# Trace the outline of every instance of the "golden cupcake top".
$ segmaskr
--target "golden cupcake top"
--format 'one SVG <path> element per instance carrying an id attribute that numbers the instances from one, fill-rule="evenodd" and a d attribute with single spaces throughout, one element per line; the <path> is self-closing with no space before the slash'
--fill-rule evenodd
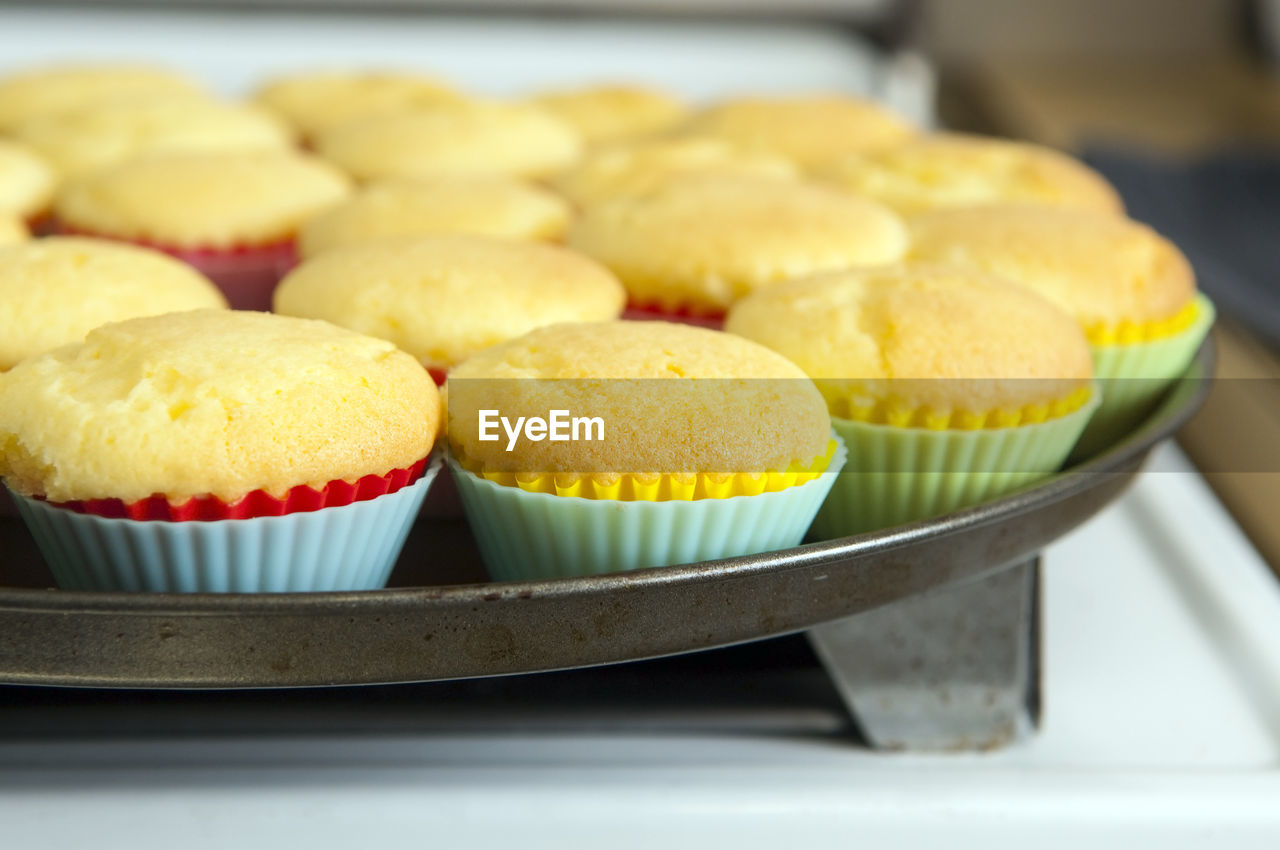
<path id="1" fill-rule="evenodd" d="M 1114 188 L 1099 173 L 1064 153 L 1029 143 L 957 134 L 937 134 L 919 137 L 885 150 L 842 157 L 821 170 L 821 178 L 861 195 L 873 199 L 907 215 L 934 208 L 976 206 L 997 203 L 1028 203 L 1076 207 L 1103 212 L 1123 213 L 1123 203 Z"/>
<path id="2" fill-rule="evenodd" d="M 936 265 L 902 265 L 838 272 L 787 282 L 758 292 L 736 303 L 726 319 L 726 331 L 752 339 L 789 358 L 820 384 L 836 416 L 852 417 L 851 406 L 897 405 L 919 416 L 971 417 L 984 422 L 989 414 L 1005 413 L 1066 400 L 1087 384 L 1092 374 L 1090 349 L 1076 320 L 1026 287 L 974 270 Z"/>
<path id="3" fill-rule="evenodd" d="M 274 295 L 276 312 L 325 320 L 392 342 L 417 358 L 425 367 L 448 368 L 477 351 L 546 324 L 571 321 L 595 321 L 618 317 L 626 300 L 622 286 L 606 269 L 585 257 L 560 247 L 533 242 L 463 234 L 439 234 L 430 236 L 383 240 L 332 248 L 301 264 L 283 280 Z"/>
<path id="4" fill-rule="evenodd" d="M 1030 287 L 1074 316 L 1094 342 L 1104 342 L 1119 324 L 1136 323 L 1157 327 L 1179 319 L 1194 303 L 1195 283 L 1191 266 L 1177 247 L 1146 225 L 1113 215 L 1065 208 L 1025 205 L 1004 205 L 968 209 L 931 211 L 910 219 L 911 243 L 908 256 L 915 260 L 953 264 L 982 270 Z"/>
<path id="5" fill-rule="evenodd" d="M 843 155 L 880 149 L 903 142 L 915 132 L 913 126 L 899 115 L 873 101 L 835 94 L 742 97 L 723 101 L 702 111 L 681 128 L 682 133 L 719 137 L 747 150 L 771 152 L 789 158 L 805 168 L 815 167 Z"/>
<path id="6" fill-rule="evenodd" d="M 284 75 L 266 82 L 256 93 L 255 99 L 287 120 L 302 134 L 309 137 L 346 121 L 382 112 L 407 109 L 448 101 L 460 100 L 461 96 L 448 84 L 430 76 L 402 71 L 382 70 L 323 70 Z"/>
<path id="7" fill-rule="evenodd" d="M 642 195 L 660 188 L 667 183 L 692 177 L 759 177 L 794 178 L 798 171 L 792 162 L 775 154 L 740 150 L 721 139 L 682 137 L 607 146 L 588 153 L 577 163 L 555 177 L 552 183 L 554 188 L 579 206 L 585 206 L 613 198 Z"/>
<path id="8" fill-rule="evenodd" d="M 152 94 L 200 94 L 200 86 L 184 76 L 168 69 L 128 65 L 58 65 L 28 70 L 0 77 L 0 132 L 8 132 L 27 118 L 80 107 L 113 97 Z"/>
<path id="9" fill-rule="evenodd" d="M 796 365 L 751 340 L 676 323 L 616 321 L 548 326 L 480 352 L 452 370 L 447 384 L 450 440 L 454 451 L 468 467 L 486 472 L 552 472 L 574 475 L 633 473 L 735 473 L 785 470 L 826 456 L 831 424 L 820 392 Z M 483 439 L 482 410 L 492 420 L 547 415 L 561 409 L 569 418 L 600 419 L 599 439 L 535 440 Z"/>
<path id="10" fill-rule="evenodd" d="M 389 179 L 366 186 L 349 199 L 308 221 L 299 233 L 299 249 L 302 257 L 311 257 L 328 248 L 388 237 L 422 235 L 445 232 L 460 232 L 504 237 L 546 240 L 561 238 L 571 216 L 568 202 L 544 188 L 502 175 L 462 175 L 433 177 Z"/>
<path id="11" fill-rule="evenodd" d="M 439 422 L 439 395 L 417 362 L 388 343 L 322 323 L 262 313 L 204 310 L 129 320 L 96 328 L 81 342 L 32 358 L 0 376 L 0 476 L 19 493 L 61 501 L 113 498 L 131 501 L 161 493 L 176 502 L 207 494 L 231 501 L 260 488 L 278 496 L 295 486 L 349 480 L 410 466 L 430 452 Z"/>
<path id="12" fill-rule="evenodd" d="M 104 100 L 50 114 L 36 116 L 18 124 L 12 131 L 15 138 L 35 149 L 56 166 L 64 178 L 78 175 L 147 154 L 203 151 L 230 152 L 290 149 L 294 134 L 280 119 L 259 107 L 188 96 L 139 96 Z"/>
<path id="13" fill-rule="evenodd" d="M 169 247 L 224 248 L 270 244 L 292 238 L 304 221 L 345 198 L 351 191 L 350 182 L 340 171 L 316 157 L 293 152 L 163 154 L 132 160 L 69 182 L 55 199 L 55 214 L 61 224 L 80 231 L 118 238 L 144 240 Z"/>
<path id="14" fill-rule="evenodd" d="M 0 245 L 8 245 L 25 241 L 30 239 L 30 234 L 22 219 L 14 215 L 0 212 Z"/>
<path id="15" fill-rule="evenodd" d="M 316 139 L 316 151 L 361 181 L 385 177 L 496 173 L 522 177 L 542 177 L 560 170 L 576 159 L 581 149 L 581 139 L 571 127 L 542 108 L 526 103 L 459 101 L 378 114 L 344 122 L 320 133 Z"/>
<path id="16" fill-rule="evenodd" d="M 106 323 L 132 318 L 193 309 L 226 307 L 225 300 L 215 286 L 188 265 L 155 251 L 106 240 L 69 237 L 51 237 L 0 248 L 0 371 L 12 368 L 20 360 L 58 346 L 80 341 L 89 330 Z"/>
<path id="17" fill-rule="evenodd" d="M 620 277 L 636 305 L 710 313 L 721 312 L 740 297 L 781 280 L 832 269 L 895 262 L 906 248 L 906 231 L 897 216 L 880 205 L 826 187 L 784 180 L 706 177 L 672 182 L 647 195 L 604 202 L 587 208 L 570 229 L 568 244 L 607 265 Z"/>
<path id="18" fill-rule="evenodd" d="M 670 93 L 648 87 L 631 84 L 606 84 L 540 93 L 533 101 L 573 127 L 587 144 L 593 145 L 649 135 L 671 128 L 687 116 L 689 108 L 684 101 Z"/>
<path id="19" fill-rule="evenodd" d="M 25 218 L 32 217 L 46 210 L 52 198 L 56 183 L 54 171 L 45 160 L 29 148 L 6 139 L 0 138 L 0 215 L 10 214 Z"/>

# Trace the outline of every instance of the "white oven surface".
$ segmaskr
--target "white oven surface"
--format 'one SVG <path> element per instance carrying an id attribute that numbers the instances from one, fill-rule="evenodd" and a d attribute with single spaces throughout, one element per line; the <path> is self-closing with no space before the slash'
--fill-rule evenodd
<path id="1" fill-rule="evenodd" d="M 1043 727 L 1005 750 L 983 754 L 875 754 L 834 737 L 691 729 L 679 732 L 646 729 L 644 716 L 626 729 L 514 729 L 500 733 L 331 732 L 257 736 L 42 737 L 38 740 L 0 740 L 0 811 L 5 847 L 215 848 L 274 844 L 285 847 L 641 847 L 663 842 L 676 846 L 884 846 L 933 848 L 1280 847 L 1280 589 L 1257 554 L 1179 451 L 1167 446 L 1125 499 L 1046 552 Z M 911 58 L 882 61 L 851 40 L 815 26 L 646 24 L 630 27 L 563 16 L 544 20 L 297 17 L 259 14 L 0 9 L 0 70 L 53 59 L 138 58 L 176 63 L 229 92 L 243 92 L 265 73 L 318 64 L 423 67 L 495 94 L 601 78 L 641 78 L 700 97 L 747 89 L 790 90 L 840 88 L 872 94 L 925 121 L 932 95 L 929 69 Z"/>

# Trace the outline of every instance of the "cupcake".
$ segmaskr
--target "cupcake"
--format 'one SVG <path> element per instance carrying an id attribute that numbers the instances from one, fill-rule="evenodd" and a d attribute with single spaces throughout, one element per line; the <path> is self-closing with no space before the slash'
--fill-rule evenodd
<path id="1" fill-rule="evenodd" d="M 626 293 L 614 276 L 598 264 L 565 248 L 540 243 L 464 234 L 441 234 L 384 240 L 333 248 L 303 263 L 283 280 L 275 295 L 275 309 L 278 313 L 325 320 L 388 341 L 417 358 L 440 382 L 450 368 L 480 350 L 547 324 L 613 319 L 621 315 Z"/>
<path id="2" fill-rule="evenodd" d="M 798 544 L 843 461 L 843 450 L 832 436 L 822 395 L 794 364 L 754 343 L 714 331 L 668 323 L 620 322 L 549 326 L 488 349 L 468 359 L 451 373 L 447 388 L 451 468 L 477 543 L 492 577 L 499 580 L 541 578 L 671 565 L 783 548 Z"/>
<path id="3" fill-rule="evenodd" d="M 269 309 L 272 289 L 295 261 L 294 237 L 303 222 L 346 197 L 350 190 L 349 181 L 333 167 L 311 156 L 290 152 L 164 154 L 134 160 L 69 182 L 55 200 L 56 226 L 60 231 L 135 242 L 157 248 L 191 264 L 216 283 L 236 309 Z"/>
<path id="4" fill-rule="evenodd" d="M 1123 214 L 1123 203 L 1114 188 L 1099 174 L 1074 158 L 1049 148 L 1023 142 L 956 134 L 924 135 L 888 149 L 841 157 L 817 172 L 826 181 L 882 203 L 907 216 L 935 208 L 967 207 L 1006 203 L 1044 204 Z"/>
<path id="5" fill-rule="evenodd" d="M 881 206 L 829 188 L 796 182 L 765 179 L 706 177 L 668 183 L 652 193 L 632 198 L 621 198 L 588 207 L 570 229 L 568 244 L 609 266 L 626 286 L 635 317 L 684 318 L 716 325 L 733 302 L 751 292 L 786 279 L 828 270 L 897 261 L 906 248 L 906 231 L 897 216 Z"/>
<path id="6" fill-rule="evenodd" d="M 645 86 L 620 84 L 607 84 L 579 88 L 544 92 L 533 97 L 532 101 L 574 128 L 588 146 L 611 143 L 655 134 L 672 128 L 687 116 L 689 108 L 682 100 L 669 93 Z"/>
<path id="7" fill-rule="evenodd" d="M 797 169 L 790 161 L 773 154 L 741 151 L 721 140 L 706 138 L 673 138 L 608 146 L 588 153 L 577 163 L 555 177 L 550 184 L 554 189 L 580 207 L 619 197 L 633 197 L 649 193 L 669 183 L 693 177 L 758 177 L 788 179 L 796 177 Z"/>
<path id="8" fill-rule="evenodd" d="M 18 124 L 12 131 L 14 137 L 40 153 L 67 179 L 145 155 L 154 153 L 280 151 L 293 147 L 293 132 L 277 117 L 258 107 L 189 96 L 150 96 L 106 99 L 59 112 L 35 116 Z"/>
<path id="9" fill-rule="evenodd" d="M 215 286 L 189 266 L 158 252 L 111 241 L 74 237 L 53 237 L 0 248 L 0 372 L 10 369 L 23 359 L 59 346 L 80 341 L 88 331 L 100 325 L 130 318 L 205 308 L 226 307 L 226 302 Z"/>
<path id="10" fill-rule="evenodd" d="M 502 175 L 390 179 L 369 185 L 354 196 L 306 222 L 299 233 L 298 246 L 301 258 L 311 258 L 323 250 L 382 238 L 452 232 L 537 240 L 556 240 L 562 236 L 570 218 L 570 207 L 562 198 L 545 189 Z"/>
<path id="11" fill-rule="evenodd" d="M 270 80 L 257 91 L 254 100 L 286 119 L 304 138 L 312 139 L 321 132 L 344 122 L 383 112 L 407 109 L 460 100 L 462 96 L 446 83 L 425 75 L 396 71 L 329 70 L 290 74 Z"/>
<path id="12" fill-rule="evenodd" d="M 319 134 L 314 142 L 317 152 L 361 181 L 389 177 L 432 176 L 451 174 L 503 174 L 516 177 L 541 178 L 564 168 L 578 157 L 582 143 L 577 133 L 568 125 L 537 106 L 529 104 L 466 101 L 446 103 L 393 112 L 388 112 L 343 122 Z"/>
<path id="13" fill-rule="evenodd" d="M 1141 422 L 1174 379 L 1183 373 L 1208 331 L 1215 313 L 1211 302 L 1197 292 L 1190 263 L 1174 245 L 1147 226 L 1118 216 L 1058 207 L 1003 205 L 961 210 L 939 210 L 912 217 L 910 257 L 918 260 L 962 265 L 996 274 L 1031 288 L 1074 316 L 1085 332 L 1092 348 L 1095 373 L 1102 386 L 1103 403 L 1078 447 L 1077 456 L 1089 455 L 1116 441 Z"/>
<path id="14" fill-rule="evenodd" d="M 829 406 L 835 431 L 847 442 L 850 459 L 814 523 L 813 536 L 825 539 L 874 530 L 937 515 L 1002 495 L 1044 477 L 1060 468 L 1097 404 L 1088 345 L 1076 321 L 1047 300 L 1018 285 L 970 270 L 933 266 L 900 266 L 841 272 L 798 280 L 760 291 L 733 305 L 725 329 L 760 343 L 789 358 L 817 382 Z"/>
<path id="15" fill-rule="evenodd" d="M 0 216 L 15 216 L 31 224 L 37 224 L 45 217 L 54 192 L 56 180 L 54 172 L 47 162 L 34 152 L 22 145 L 0 138 Z"/>
<path id="16" fill-rule="evenodd" d="M 317 322 L 256 313 L 206 310 L 135 319 L 96 328 L 83 341 L 24 361 L 0 377 L 0 475 L 17 498 L 18 506 L 61 587 L 75 589 L 233 592 L 366 589 L 384 585 L 432 474 L 428 459 L 439 423 L 439 394 L 415 361 L 389 344 Z"/>
<path id="17" fill-rule="evenodd" d="M 59 65 L 23 71 L 0 78 L 0 133 L 10 132 L 20 123 L 37 115 L 54 113 L 117 97 L 151 95 L 182 95 L 201 96 L 200 87 L 188 78 L 167 69 L 125 65 Z"/>
<path id="18" fill-rule="evenodd" d="M 705 109 L 680 128 L 684 134 L 721 138 L 743 149 L 777 154 L 792 160 L 805 169 L 816 167 L 843 155 L 873 151 L 902 143 L 916 131 L 906 120 L 884 107 L 871 101 L 840 95 L 809 95 L 803 96 L 747 97 L 730 99 Z"/>

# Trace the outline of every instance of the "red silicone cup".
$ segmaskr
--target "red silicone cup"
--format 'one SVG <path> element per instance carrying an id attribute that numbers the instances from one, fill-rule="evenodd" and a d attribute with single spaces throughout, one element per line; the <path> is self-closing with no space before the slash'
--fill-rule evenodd
<path id="1" fill-rule="evenodd" d="M 298 262 L 294 240 L 290 239 L 262 246 L 238 246 L 230 249 L 190 248 L 167 245 L 141 239 L 124 239 L 55 223 L 51 231 L 65 235 L 78 235 L 127 242 L 160 251 L 181 260 L 204 274 L 222 291 L 231 307 L 238 310 L 270 311 L 275 286 Z"/>
<path id="2" fill-rule="evenodd" d="M 704 312 L 694 311 L 684 307 L 674 311 L 665 310 L 656 305 L 647 305 L 629 302 L 622 316 L 623 319 L 637 321 L 664 321 L 685 324 L 717 330 L 722 330 L 726 313 L 708 311 Z"/>
<path id="3" fill-rule="evenodd" d="M 159 494 L 133 502 L 125 502 L 119 499 L 103 499 L 49 503 L 75 512 L 109 518 L 177 522 L 247 519 L 316 511 L 331 507 L 339 507 L 393 493 L 419 480 L 423 475 L 428 459 L 424 458 L 409 467 L 393 470 L 382 475 L 367 475 L 353 482 L 342 480 L 331 481 L 319 489 L 306 485 L 299 485 L 288 490 L 283 497 L 276 497 L 262 490 L 256 490 L 230 503 L 210 495 L 193 497 L 177 505 Z"/>

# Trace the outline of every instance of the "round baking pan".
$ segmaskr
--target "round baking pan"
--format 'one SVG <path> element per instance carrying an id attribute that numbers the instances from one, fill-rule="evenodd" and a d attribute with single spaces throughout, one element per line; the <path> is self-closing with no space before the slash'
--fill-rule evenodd
<path id="1" fill-rule="evenodd" d="M 793 632 L 1016 564 L 1094 515 L 1124 491 L 1153 447 L 1179 429 L 1205 400 L 1213 365 L 1213 350 L 1208 343 L 1144 424 L 1109 450 L 1034 487 L 980 506 L 884 531 L 751 556 L 584 578 L 502 583 L 486 582 L 465 521 L 422 522 L 413 532 L 388 589 L 355 593 L 191 595 L 70 592 L 44 588 L 49 580 L 24 528 L 15 520 L 0 521 L 3 580 L 34 586 L 0 588 L 0 682 L 97 687 L 194 688 L 278 687 L 421 681 L 501 675 L 596 665 L 692 651 Z"/>

